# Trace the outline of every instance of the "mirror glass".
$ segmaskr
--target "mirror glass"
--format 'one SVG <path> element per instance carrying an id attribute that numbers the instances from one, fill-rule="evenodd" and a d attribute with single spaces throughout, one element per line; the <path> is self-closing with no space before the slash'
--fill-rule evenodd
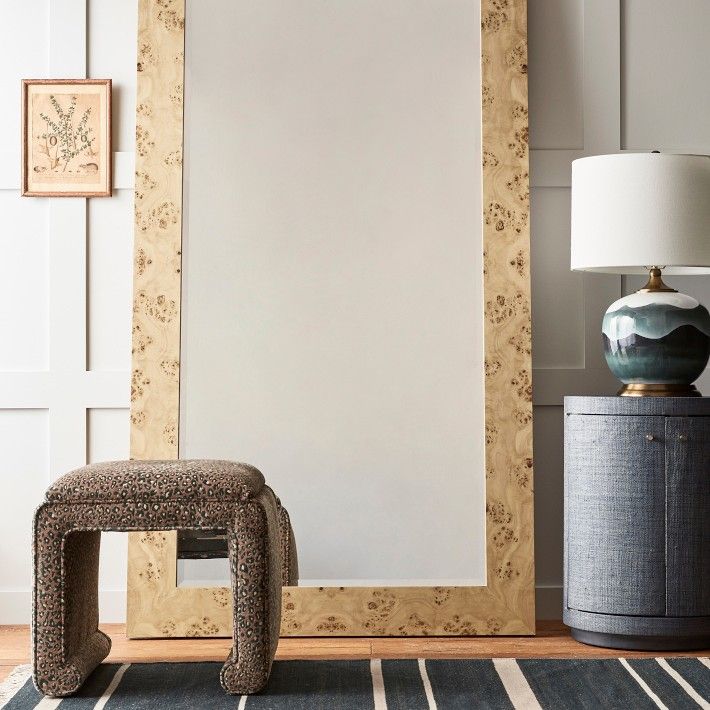
<path id="1" fill-rule="evenodd" d="M 336 586 L 485 584 L 480 34 L 480 3 L 472 0 L 365 0 L 325 3 L 320 0 L 186 0 L 180 457 L 229 458 L 257 465 L 290 513 L 298 543 L 301 585 Z M 179 584 L 227 584 L 228 575 L 218 531 L 204 539 L 180 539 Z"/>

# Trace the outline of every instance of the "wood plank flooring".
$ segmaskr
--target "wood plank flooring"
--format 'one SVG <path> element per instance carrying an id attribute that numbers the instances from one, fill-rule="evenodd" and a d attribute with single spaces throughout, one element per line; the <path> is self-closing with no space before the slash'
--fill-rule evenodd
<path id="1" fill-rule="evenodd" d="M 652 657 L 660 654 L 605 649 L 584 645 L 573 640 L 566 626 L 558 621 L 539 621 L 537 637 L 431 637 L 409 638 L 284 638 L 279 642 L 276 659 L 356 659 L 379 658 L 480 658 L 503 657 L 529 658 L 542 657 L 559 658 Z M 132 640 L 126 638 L 124 625 L 109 624 L 100 626 L 112 639 L 114 645 L 106 662 L 205 661 L 224 661 L 230 646 L 230 639 L 207 639 L 203 638 Z M 28 626 L 0 626 L 0 681 L 18 664 L 28 663 L 30 650 L 29 631 Z M 663 652 L 664 656 L 682 655 L 708 656 L 708 651 L 675 653 Z"/>

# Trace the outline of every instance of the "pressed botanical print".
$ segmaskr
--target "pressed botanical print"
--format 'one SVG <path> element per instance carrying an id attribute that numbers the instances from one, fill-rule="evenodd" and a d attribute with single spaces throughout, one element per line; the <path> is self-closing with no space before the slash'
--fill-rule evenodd
<path id="1" fill-rule="evenodd" d="M 111 170 L 110 109 L 111 80 L 84 80 L 62 81 L 23 81 L 23 195 L 76 196 L 110 196 Z"/>

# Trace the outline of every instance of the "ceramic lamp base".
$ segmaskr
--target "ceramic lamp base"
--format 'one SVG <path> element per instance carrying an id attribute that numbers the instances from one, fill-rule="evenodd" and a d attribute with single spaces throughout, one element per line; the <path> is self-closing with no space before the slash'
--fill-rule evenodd
<path id="1" fill-rule="evenodd" d="M 665 287 L 658 277 L 661 288 L 646 288 L 616 301 L 608 308 L 603 320 L 603 336 L 606 361 L 613 374 L 625 384 L 618 394 L 626 396 L 699 396 L 699 392 L 692 384 L 703 372 L 710 356 L 710 314 L 696 299 Z"/>

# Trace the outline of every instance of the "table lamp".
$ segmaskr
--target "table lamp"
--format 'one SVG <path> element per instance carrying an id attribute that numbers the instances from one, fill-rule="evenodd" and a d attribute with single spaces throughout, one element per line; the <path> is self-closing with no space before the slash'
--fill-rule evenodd
<path id="1" fill-rule="evenodd" d="M 660 275 L 710 274 L 710 156 L 654 153 L 602 155 L 575 160 L 572 164 L 571 270 L 621 274 L 649 274 L 648 283 L 637 292 L 613 302 L 604 315 L 602 329 L 606 360 L 612 372 L 624 384 L 618 394 L 634 396 L 699 396 L 692 383 L 703 373 L 710 354 L 710 316 L 706 308 L 695 299 L 666 286 Z"/>

